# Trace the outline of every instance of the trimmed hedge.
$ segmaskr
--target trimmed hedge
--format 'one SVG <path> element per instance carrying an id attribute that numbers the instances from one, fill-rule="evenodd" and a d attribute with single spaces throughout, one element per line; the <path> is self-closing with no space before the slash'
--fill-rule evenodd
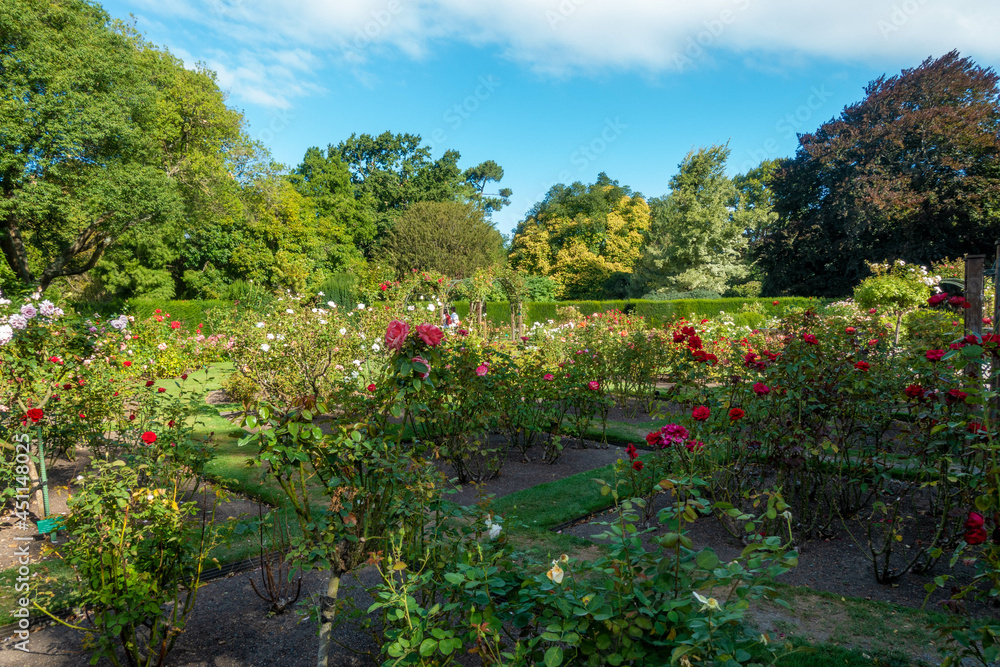
<path id="1" fill-rule="evenodd" d="M 208 311 L 215 309 L 231 309 L 235 307 L 231 301 L 219 300 L 173 300 L 165 301 L 150 299 L 130 299 L 124 302 L 80 303 L 75 305 L 76 311 L 83 315 L 96 313 L 106 317 L 115 316 L 124 312 L 139 319 L 143 319 L 153 316 L 157 309 L 161 309 L 163 315 L 170 314 L 170 319 L 178 321 L 193 326 L 199 323 L 206 323 Z"/>
<path id="2" fill-rule="evenodd" d="M 528 302 L 524 304 L 525 324 L 530 327 L 532 323 L 555 319 L 557 308 L 572 306 L 585 315 L 616 310 L 642 316 L 657 325 L 682 318 L 697 319 L 716 317 L 722 312 L 732 315 L 735 323 L 752 327 L 757 326 L 770 316 L 778 316 L 788 308 L 821 307 L 831 300 L 801 297 L 784 297 L 777 299 L 760 298 L 754 299 L 739 298 L 695 299 L 668 301 L 639 300 Z M 487 302 L 485 315 L 486 319 L 496 326 L 510 325 L 510 308 L 508 302 Z M 455 302 L 455 307 L 461 319 L 468 319 L 469 302 Z M 741 312 L 742 305 L 751 303 L 757 303 L 764 314 Z"/>

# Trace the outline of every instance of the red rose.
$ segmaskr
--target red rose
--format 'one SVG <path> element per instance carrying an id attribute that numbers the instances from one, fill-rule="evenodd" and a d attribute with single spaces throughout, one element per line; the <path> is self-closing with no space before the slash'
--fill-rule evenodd
<path id="1" fill-rule="evenodd" d="M 182 380 L 186 380 L 188 378 L 188 374 L 185 373 L 180 376 Z"/>
<path id="2" fill-rule="evenodd" d="M 554 375 L 550 373 L 548 373 L 543 376 L 543 380 L 547 381 L 551 381 L 554 380 Z"/>
<path id="3" fill-rule="evenodd" d="M 924 396 L 924 389 L 921 385 L 917 384 L 911 384 L 904 389 L 904 393 L 908 398 L 913 399 L 922 399 Z"/>
<path id="4" fill-rule="evenodd" d="M 692 416 L 695 421 L 703 421 L 707 420 L 710 416 L 710 409 L 705 406 L 696 406 L 692 412 Z"/>
<path id="5" fill-rule="evenodd" d="M 181 327 L 181 323 L 178 321 L 172 321 L 169 326 L 173 329 L 178 329 Z"/>
<path id="6" fill-rule="evenodd" d="M 158 393 L 163 393 L 167 390 L 163 387 L 160 387 L 156 389 Z"/>
<path id="7" fill-rule="evenodd" d="M 367 390 L 372 393 L 374 393 L 375 392 L 377 388 L 375 384 L 371 383 L 367 386 Z"/>
<path id="8" fill-rule="evenodd" d="M 771 391 L 769 387 L 759 382 L 754 384 L 752 389 L 757 395 L 762 396 L 767 394 Z"/>
<path id="9" fill-rule="evenodd" d="M 849 335 L 852 335 L 856 333 L 856 331 L 855 327 L 846 327 L 845 329 L 845 333 Z"/>
<path id="10" fill-rule="evenodd" d="M 385 284 L 381 284 L 380 287 L 381 291 L 386 291 L 388 288 L 389 287 Z"/>
<path id="11" fill-rule="evenodd" d="M 944 301 L 948 299 L 947 293 L 941 293 L 930 296 L 927 300 L 928 304 L 933 306 L 939 304 Z"/>
<path id="12" fill-rule="evenodd" d="M 42 409 L 38 408 L 32 408 L 27 411 L 26 415 L 27 419 L 29 419 L 34 423 L 36 423 L 44 417 L 44 413 Z"/>
<path id="13" fill-rule="evenodd" d="M 965 531 L 964 538 L 968 545 L 975 545 L 980 544 L 986 541 L 987 535 L 984 526 L 984 517 L 977 512 L 969 512 L 969 513 L 964 525 Z"/>
<path id="14" fill-rule="evenodd" d="M 957 389 L 950 389 L 946 394 L 945 398 L 946 400 L 946 404 L 950 405 L 954 403 L 964 402 L 968 395 L 967 393 Z"/>
<path id="15" fill-rule="evenodd" d="M 168 427 L 172 429 L 175 425 L 175 421 L 174 420 L 170 420 L 168 423 Z"/>
<path id="16" fill-rule="evenodd" d="M 398 351 L 402 348 L 410 331 L 409 325 L 399 320 L 393 320 L 388 324 L 384 341 L 387 348 Z"/>
<path id="17" fill-rule="evenodd" d="M 772 302 L 772 305 L 776 306 L 779 305 L 779 301 L 776 300 Z"/>
<path id="18" fill-rule="evenodd" d="M 697 449 L 701 449 L 704 447 L 704 443 L 700 441 L 689 440 L 685 443 L 685 447 L 690 453 Z"/>
<path id="19" fill-rule="evenodd" d="M 854 364 L 855 369 L 862 371 L 868 371 L 870 368 L 870 364 L 864 361 L 859 361 Z"/>
<path id="20" fill-rule="evenodd" d="M 130 421 L 134 421 L 136 419 L 136 415 L 134 414 L 130 414 L 129 419 Z"/>
<path id="21" fill-rule="evenodd" d="M 74 385 L 66 383 L 68 384 L 63 384 L 62 387 L 65 390 L 69 390 L 73 388 L 73 386 Z"/>
<path id="22" fill-rule="evenodd" d="M 693 350 L 699 350 L 702 346 L 702 342 L 700 338 L 695 335 L 691 335 L 687 343 L 689 348 Z"/>
<path id="23" fill-rule="evenodd" d="M 652 446 L 658 444 L 660 437 L 660 431 L 655 431 L 647 434 L 645 437 L 648 445 Z"/>
<path id="24" fill-rule="evenodd" d="M 955 296 L 948 298 L 948 303 L 953 306 L 962 306 L 965 301 L 964 297 L 958 296 Z"/>
<path id="25" fill-rule="evenodd" d="M 80 418 L 78 419 L 84 420 L 86 419 L 86 415 L 83 413 L 79 413 L 78 417 Z"/>
<path id="26" fill-rule="evenodd" d="M 156 442 L 158 436 L 154 432 L 150 431 L 146 431 L 141 435 L 141 439 L 147 444 L 152 444 Z"/>
<path id="27" fill-rule="evenodd" d="M 745 416 L 744 410 L 737 408 L 731 408 L 728 413 L 731 421 L 737 421 Z"/>
<path id="28" fill-rule="evenodd" d="M 632 468 L 637 471 L 639 471 L 643 470 L 644 466 L 643 462 L 640 460 L 635 460 L 632 464 Z"/>
<path id="29" fill-rule="evenodd" d="M 162 312 L 161 309 L 155 309 L 154 313 L 158 314 Z"/>
<path id="30" fill-rule="evenodd" d="M 925 356 L 929 361 L 936 362 L 941 360 L 945 354 L 945 350 L 936 349 L 932 349 L 925 352 Z"/>
<path id="31" fill-rule="evenodd" d="M 814 334 L 804 334 L 803 339 L 807 344 L 818 345 L 819 341 Z"/>
<path id="32" fill-rule="evenodd" d="M 145 384 L 146 387 L 150 387 L 153 386 L 154 382 L 155 381 L 149 380 L 151 381 L 147 381 Z"/>
<path id="33" fill-rule="evenodd" d="M 594 391 L 596 391 L 600 389 L 600 384 L 598 381 L 594 380 L 589 382 L 588 382 L 587 386 L 589 390 Z"/>
<path id="34" fill-rule="evenodd" d="M 127 360 L 123 362 L 123 366 L 126 367 L 130 367 L 132 364 L 132 362 Z"/>
<path id="35" fill-rule="evenodd" d="M 967 431 L 973 434 L 985 434 L 989 431 L 980 423 L 976 421 L 971 421 L 967 424 L 966 429 Z"/>
<path id="36" fill-rule="evenodd" d="M 626 449 L 626 453 L 630 460 L 635 460 L 638 456 L 637 450 L 633 444 L 629 444 Z"/>
<path id="37" fill-rule="evenodd" d="M 443 332 L 439 328 L 432 324 L 424 323 L 416 327 L 417 333 L 419 337 L 424 343 L 430 347 L 436 347 L 440 342 L 443 336 Z"/>

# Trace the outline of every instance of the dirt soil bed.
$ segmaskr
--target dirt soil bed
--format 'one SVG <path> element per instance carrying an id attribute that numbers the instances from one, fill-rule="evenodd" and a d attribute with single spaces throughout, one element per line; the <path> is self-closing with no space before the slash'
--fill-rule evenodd
<path id="1" fill-rule="evenodd" d="M 940 564 L 929 573 L 907 573 L 891 584 L 879 584 L 875 580 L 871 563 L 848 535 L 842 531 L 836 537 L 806 541 L 796 546 L 799 556 L 798 566 L 778 578 L 781 583 L 796 586 L 805 586 L 837 595 L 885 602 L 917 608 L 922 606 L 927 595 L 924 585 L 932 581 L 935 575 L 951 572 L 946 561 Z M 743 543 L 734 537 L 715 516 L 702 518 L 685 528 L 696 549 L 711 547 L 722 561 L 729 561 L 737 557 L 743 549 Z M 562 533 L 597 541 L 595 536 L 608 529 L 600 523 L 612 520 L 614 515 L 608 512 L 564 529 Z M 927 602 L 927 609 L 945 611 L 941 605 L 948 596 L 939 588 Z M 652 525 L 657 529 L 644 538 L 647 549 L 660 548 L 651 541 L 653 536 L 669 531 L 653 518 Z M 972 569 L 957 563 L 954 572 L 960 581 L 967 581 L 973 574 Z M 968 610 L 979 614 L 1000 616 L 997 610 L 980 606 Z M 667 494 L 661 494 L 657 500 L 660 507 L 666 502 Z"/>

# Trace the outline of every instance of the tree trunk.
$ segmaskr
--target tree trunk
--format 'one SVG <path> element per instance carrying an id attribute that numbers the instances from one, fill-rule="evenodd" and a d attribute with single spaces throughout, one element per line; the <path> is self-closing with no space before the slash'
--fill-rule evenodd
<path id="1" fill-rule="evenodd" d="M 332 629 L 341 576 L 340 572 L 333 570 L 328 583 L 326 594 L 321 601 L 320 628 L 319 634 L 318 667 L 329 667 L 329 660 L 332 643 Z"/>

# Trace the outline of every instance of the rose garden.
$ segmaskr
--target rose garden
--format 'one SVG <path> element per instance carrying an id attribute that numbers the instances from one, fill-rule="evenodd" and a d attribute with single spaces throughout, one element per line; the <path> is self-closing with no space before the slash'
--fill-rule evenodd
<path id="1" fill-rule="evenodd" d="M 842 664 L 991 664 L 997 658 L 995 597 L 1000 589 L 1000 478 L 997 473 L 996 373 L 1000 341 L 988 325 L 966 334 L 968 296 L 939 291 L 927 271 L 901 264 L 879 269 L 845 302 L 792 299 L 745 301 L 739 313 L 666 320 L 613 311 L 585 314 L 567 304 L 553 321 L 498 327 L 472 316 L 456 327 L 440 326 L 452 280 L 426 272 L 377 287 L 368 303 L 336 303 L 323 296 L 280 295 L 206 311 L 202 321 L 174 317 L 166 304 L 148 314 L 94 315 L 27 294 L 7 296 L 0 339 L 7 522 L 4 526 L 5 613 L 28 601 L 29 631 L 10 615 L 12 643 L 28 639 L 35 654 L 0 652 L 0 664 L 83 665 L 233 664 L 181 661 L 179 656 L 224 656 L 228 648 L 210 638 L 212 591 L 237 585 L 244 612 L 260 618 L 252 655 L 289 627 L 300 628 L 298 642 L 269 664 L 370 664 L 404 665 L 830 664 L 831 654 Z M 824 635 L 805 621 L 819 609 L 835 627 Z M 40 533 L 18 561 L 10 538 Z M 210 574 L 228 565 L 239 574 L 209 583 Z M 27 561 L 27 590 L 14 588 L 20 566 Z"/>

